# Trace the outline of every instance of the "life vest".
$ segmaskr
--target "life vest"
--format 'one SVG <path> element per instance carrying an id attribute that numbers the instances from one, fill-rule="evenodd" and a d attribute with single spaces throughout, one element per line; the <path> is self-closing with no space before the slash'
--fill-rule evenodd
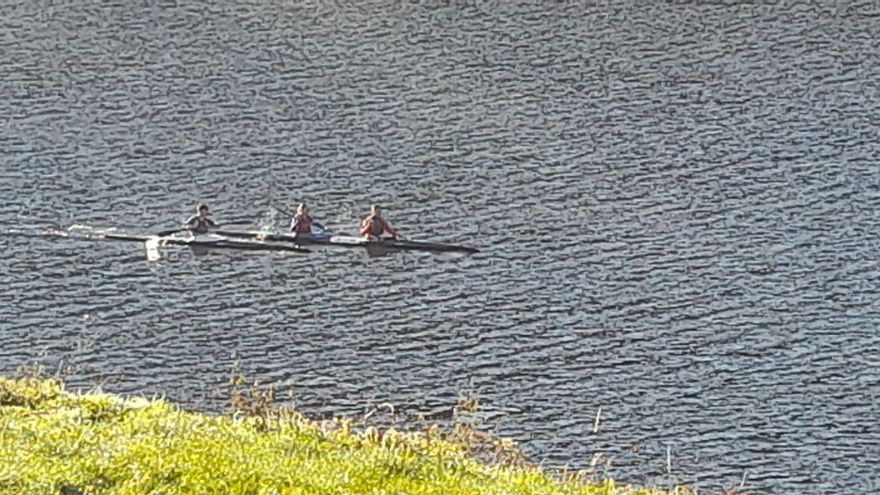
<path id="1" fill-rule="evenodd" d="M 301 233 L 306 234 L 311 233 L 312 229 L 311 229 L 313 221 L 311 217 L 307 215 L 296 215 L 293 220 L 292 230 L 296 233 Z"/>

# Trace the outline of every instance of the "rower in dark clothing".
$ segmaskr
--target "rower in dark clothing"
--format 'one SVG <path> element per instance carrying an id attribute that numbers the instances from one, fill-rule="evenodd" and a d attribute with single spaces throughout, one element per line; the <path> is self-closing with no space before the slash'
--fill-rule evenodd
<path id="1" fill-rule="evenodd" d="M 311 234 L 313 225 L 322 230 L 326 230 L 324 226 L 318 222 L 314 221 L 308 212 L 308 208 L 306 204 L 302 203 L 297 208 L 296 214 L 291 221 L 290 231 L 297 235 L 302 234 Z"/>
<path id="2" fill-rule="evenodd" d="M 216 227 L 216 223 L 208 217 L 209 213 L 209 206 L 203 203 L 199 203 L 197 207 L 197 214 L 189 218 L 183 225 L 183 229 L 189 230 L 193 234 L 204 234 L 209 232 L 209 230 Z"/>

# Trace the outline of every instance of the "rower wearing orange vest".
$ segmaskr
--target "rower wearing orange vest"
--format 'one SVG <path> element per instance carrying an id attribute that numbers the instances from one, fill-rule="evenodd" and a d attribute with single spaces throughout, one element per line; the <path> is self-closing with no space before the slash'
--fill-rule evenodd
<path id="1" fill-rule="evenodd" d="M 363 220 L 360 233 L 366 238 L 374 238 L 379 239 L 386 233 L 391 235 L 397 241 L 399 238 L 398 234 L 392 229 L 390 225 L 381 215 L 381 211 L 379 205 L 372 205 L 370 215 Z"/>
<path id="2" fill-rule="evenodd" d="M 307 204 L 302 203 L 297 207 L 297 211 L 291 222 L 290 231 L 296 234 L 308 234 L 312 233 L 312 225 L 322 230 L 326 230 L 323 225 L 313 220 L 309 214 Z"/>

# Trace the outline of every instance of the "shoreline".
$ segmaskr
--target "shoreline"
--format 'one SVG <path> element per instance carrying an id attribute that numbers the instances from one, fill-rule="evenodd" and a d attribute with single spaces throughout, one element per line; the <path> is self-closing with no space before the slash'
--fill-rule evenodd
<path id="1" fill-rule="evenodd" d="M 256 494 L 382 493 L 407 494 L 514 494 L 652 495 L 688 493 L 682 487 L 671 490 L 617 486 L 613 480 L 591 480 L 586 472 L 547 471 L 525 460 L 513 441 L 495 438 L 463 422 L 443 432 L 436 425 L 421 431 L 402 431 L 394 428 L 358 427 L 349 418 L 315 421 L 294 410 L 270 407 L 272 393 L 255 387 L 232 394 L 233 414 L 212 415 L 184 410 L 161 399 L 127 398 L 105 393 L 68 393 L 60 380 L 34 378 L 0 379 L 0 492 L 11 495 L 44 493 L 119 494 L 153 493 L 189 495 L 199 493 Z"/>

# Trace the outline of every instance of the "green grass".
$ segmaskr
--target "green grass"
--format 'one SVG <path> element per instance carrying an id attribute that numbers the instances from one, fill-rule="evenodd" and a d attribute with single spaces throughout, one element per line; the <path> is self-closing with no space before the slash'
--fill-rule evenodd
<path id="1" fill-rule="evenodd" d="M 294 411 L 266 408 L 252 397 L 240 400 L 239 414 L 213 416 L 184 411 L 162 400 L 125 399 L 109 395 L 67 393 L 59 381 L 34 378 L 0 379 L 0 495 L 78 493 L 97 494 L 427 494 L 448 495 L 471 494 L 660 494 L 659 490 L 618 487 L 611 481 L 590 483 L 577 477 L 546 473 L 514 456 L 500 456 L 501 462 L 490 464 L 476 461 L 472 442 L 486 442 L 475 432 L 460 429 L 454 434 L 442 434 L 435 428 L 417 434 L 371 428 L 354 432 L 351 421 L 313 422 Z M 491 443 L 502 453 L 510 446 L 494 439 Z"/>

